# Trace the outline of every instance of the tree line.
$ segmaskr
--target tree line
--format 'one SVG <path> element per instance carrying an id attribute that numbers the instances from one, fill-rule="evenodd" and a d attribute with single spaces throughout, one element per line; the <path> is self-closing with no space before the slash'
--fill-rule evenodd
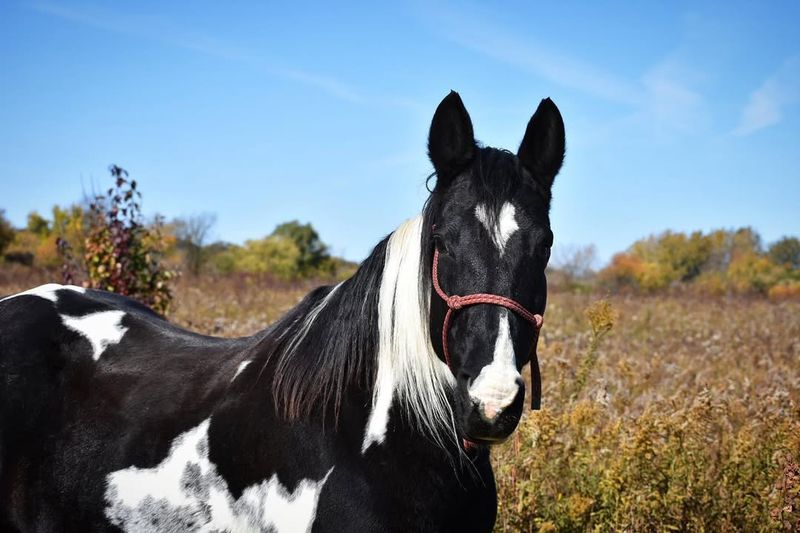
<path id="1" fill-rule="evenodd" d="M 760 294 L 775 298 L 800 297 L 800 241 L 797 237 L 785 236 L 767 246 L 756 231 L 748 227 L 734 229 L 718 229 L 706 233 L 698 231 L 690 233 L 667 231 L 635 241 L 626 251 L 615 254 L 609 264 L 597 271 L 591 268 L 596 259 L 594 247 L 570 248 L 557 252 L 548 276 L 558 288 L 572 290 L 598 290 L 616 292 L 656 293 L 671 290 L 689 290 L 704 294 Z"/>
<path id="2" fill-rule="evenodd" d="M 36 211 L 29 213 L 25 227 L 15 229 L 0 208 L 0 262 L 61 272 L 62 281 L 115 292 L 133 297 L 163 313 L 167 312 L 171 298 L 170 283 L 180 273 L 192 275 L 245 273 L 267 275 L 286 280 L 341 277 L 353 272 L 355 265 L 332 255 L 312 225 L 295 220 L 281 223 L 266 237 L 246 241 L 243 245 L 221 242 L 208 242 L 215 220 L 213 215 L 205 213 L 166 221 L 158 215 L 146 221 L 141 211 L 141 192 L 136 181 L 121 167 L 113 165 L 109 168 L 112 185 L 103 193 L 67 207 L 53 206 L 49 219 Z"/>
<path id="3" fill-rule="evenodd" d="M 287 280 L 347 277 L 357 265 L 333 256 L 312 225 L 295 220 L 281 223 L 268 235 L 239 244 L 208 240 L 216 220 L 213 214 L 203 213 L 167 221 L 158 216 L 145 222 L 140 209 L 141 191 L 125 170 L 113 164 L 110 168 L 112 185 L 104 193 L 67 207 L 53 206 L 49 219 L 35 211 L 29 214 L 25 228 L 13 228 L 0 208 L 0 261 L 60 271 L 64 280 L 132 295 L 165 312 L 170 300 L 169 284 L 179 274 L 263 274 Z M 557 288 L 579 290 L 632 291 L 650 293 L 684 287 L 707 294 L 761 294 L 776 298 L 800 296 L 800 239 L 788 235 L 766 247 L 757 231 L 747 228 L 686 233 L 668 231 L 635 241 L 626 251 L 614 255 L 609 264 L 597 272 L 592 269 L 596 255 L 594 247 L 558 249 L 549 273 Z"/>

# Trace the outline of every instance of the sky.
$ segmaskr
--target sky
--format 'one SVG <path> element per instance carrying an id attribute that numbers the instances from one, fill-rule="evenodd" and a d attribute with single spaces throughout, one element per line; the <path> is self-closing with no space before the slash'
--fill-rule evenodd
<path id="1" fill-rule="evenodd" d="M 542 97 L 551 97 L 562 111 L 567 131 L 567 160 L 554 186 L 551 222 L 559 249 L 595 244 L 600 264 L 638 239 L 667 230 L 686 231 L 753 226 L 767 243 L 800 232 L 800 12 L 799 2 L 404 2 L 340 3 L 288 2 L 27 1 L 0 1 L 0 206 L 14 225 L 23 226 L 30 210 L 48 214 L 52 206 L 70 204 L 109 185 L 108 165 L 119 164 L 140 182 L 146 213 L 174 217 L 216 213 L 212 237 L 237 243 L 267 235 L 283 220 L 311 222 L 334 253 L 358 261 L 404 220 L 419 213 L 426 198 L 425 179 L 433 171 L 426 155 L 427 133 L 435 107 L 451 89 L 458 91 L 470 112 L 477 138 L 486 145 L 516 150 L 529 119 Z"/>

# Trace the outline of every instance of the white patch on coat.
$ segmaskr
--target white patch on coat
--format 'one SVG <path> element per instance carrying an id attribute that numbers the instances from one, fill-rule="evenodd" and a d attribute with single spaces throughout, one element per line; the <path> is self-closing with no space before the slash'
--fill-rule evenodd
<path id="1" fill-rule="evenodd" d="M 470 387 L 469 394 L 473 401 L 478 404 L 481 412 L 486 419 L 490 421 L 494 420 L 506 407 L 512 403 L 519 391 L 521 376 L 516 366 L 514 349 L 510 334 L 510 329 L 507 310 L 502 309 L 492 362 L 482 368 L 479 374 Z"/>
<path id="2" fill-rule="evenodd" d="M 420 431 L 442 444 L 442 436 L 445 431 L 457 440 L 454 418 L 446 393 L 454 384 L 452 373 L 436 355 L 430 341 L 428 313 L 431 290 L 422 291 L 420 281 L 422 253 L 421 246 L 422 216 L 405 221 L 392 235 L 387 245 L 385 261 L 379 292 L 378 315 L 379 339 L 377 376 L 373 391 L 372 408 L 362 444 L 362 454 L 374 443 L 381 444 L 385 439 L 391 406 L 395 399 Z"/>
<path id="3" fill-rule="evenodd" d="M 86 290 L 85 288 L 72 285 L 63 285 L 55 283 L 49 283 L 0 299 L 1 302 L 17 297 L 27 295 L 37 296 L 48 300 L 54 303 L 56 303 L 58 299 L 57 291 L 62 290 L 69 290 L 83 294 Z"/>
<path id="4" fill-rule="evenodd" d="M 253 361 L 251 360 L 245 360 L 240 363 L 237 368 L 234 375 L 231 379 L 231 381 L 234 381 L 238 375 L 242 373 L 247 366 Z"/>
<path id="5" fill-rule="evenodd" d="M 254 505 L 260 504 L 262 512 L 262 524 L 265 529 L 273 528 L 278 532 L 291 532 L 310 531 L 315 517 L 319 496 L 319 490 L 327 480 L 332 471 L 332 467 L 321 480 L 317 482 L 306 479 L 301 480 L 293 492 L 289 493 L 286 488 L 281 485 L 276 474 L 271 477 L 269 481 L 258 486 L 245 489 L 242 498 Z"/>
<path id="6" fill-rule="evenodd" d="M 245 532 L 275 531 L 280 532 L 309 532 L 314 522 L 320 492 L 332 472 L 332 467 L 321 480 L 302 479 L 292 492 L 280 483 L 277 474 L 273 474 L 269 479 L 245 488 L 240 497 L 234 501 L 225 482 L 208 456 L 208 430 L 211 419 L 207 419 L 198 426 L 177 437 L 173 442 L 167 457 L 157 467 L 140 469 L 133 467 L 111 473 L 107 477 L 105 514 L 111 523 L 128 532 L 185 531 L 209 532 L 214 531 Z"/>
<path id="7" fill-rule="evenodd" d="M 491 225 L 486 206 L 482 204 L 478 205 L 475 210 L 475 215 L 489 233 L 494 243 L 498 249 L 501 255 L 504 253 L 507 242 L 513 234 L 519 227 L 515 217 L 515 208 L 513 204 L 507 202 L 502 205 L 494 226 Z"/>
<path id="8" fill-rule="evenodd" d="M 126 315 L 124 311 L 115 310 L 97 312 L 83 316 L 75 316 L 61 315 L 61 319 L 66 327 L 83 335 L 91 344 L 93 351 L 93 358 L 96 362 L 108 346 L 114 344 L 118 344 L 129 329 L 121 325 L 122 318 Z"/>

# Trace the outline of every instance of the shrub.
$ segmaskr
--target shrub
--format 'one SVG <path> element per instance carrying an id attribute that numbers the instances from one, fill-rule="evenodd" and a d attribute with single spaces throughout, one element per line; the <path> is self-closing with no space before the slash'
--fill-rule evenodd
<path id="1" fill-rule="evenodd" d="M 768 292 L 769 298 L 773 300 L 800 299 L 800 280 L 785 280 L 771 287 Z"/>
<path id="2" fill-rule="evenodd" d="M 753 253 L 745 253 L 739 255 L 732 260 L 727 273 L 728 279 L 732 287 L 736 292 L 745 293 L 751 292 L 767 294 L 770 288 L 779 282 L 785 273 L 783 268 L 771 262 L 767 257 Z"/>
<path id="3" fill-rule="evenodd" d="M 114 165 L 109 168 L 115 184 L 107 190 L 107 196 L 97 195 L 91 204 L 88 215 L 89 231 L 84 244 L 85 248 L 83 255 L 87 279 L 84 285 L 117 293 L 137 299 L 160 313 L 167 313 L 172 298 L 169 283 L 177 275 L 162 264 L 161 258 L 166 247 L 159 218 L 151 227 L 143 225 L 140 205 L 141 195 L 135 180 L 129 180 L 126 170 Z M 71 270 L 67 261 L 66 277 L 71 277 Z M 61 241 L 61 250 L 67 250 L 68 246 L 65 241 Z"/>
<path id="4" fill-rule="evenodd" d="M 646 267 L 641 259 L 625 253 L 619 253 L 614 255 L 609 265 L 599 273 L 599 279 L 600 283 L 614 290 L 625 289 L 639 289 L 639 281 Z"/>

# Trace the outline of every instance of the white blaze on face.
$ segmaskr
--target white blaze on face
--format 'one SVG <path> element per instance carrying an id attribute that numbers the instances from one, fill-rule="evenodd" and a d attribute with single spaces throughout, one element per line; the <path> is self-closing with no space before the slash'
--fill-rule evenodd
<path id="1" fill-rule="evenodd" d="M 488 232 L 501 255 L 504 253 L 507 242 L 513 234 L 519 227 L 515 218 L 515 208 L 512 203 L 506 202 L 501 208 L 498 214 L 495 225 L 491 225 L 486 206 L 481 204 L 476 207 L 475 214 L 478 219 Z"/>
<path id="2" fill-rule="evenodd" d="M 501 309 L 499 327 L 492 362 L 482 368 L 478 376 L 473 382 L 469 390 L 470 397 L 479 407 L 481 412 L 486 419 L 491 421 L 507 407 L 512 403 L 519 391 L 521 376 L 516 366 L 514 349 L 510 334 L 510 329 L 507 310 Z"/>
<path id="3" fill-rule="evenodd" d="M 66 327 L 83 335 L 91 344 L 93 351 L 93 358 L 96 362 L 108 346 L 112 344 L 118 344 L 129 328 L 121 326 L 122 319 L 126 314 L 122 311 L 114 310 L 93 313 L 88 315 L 75 317 L 61 314 L 61 319 Z"/>

